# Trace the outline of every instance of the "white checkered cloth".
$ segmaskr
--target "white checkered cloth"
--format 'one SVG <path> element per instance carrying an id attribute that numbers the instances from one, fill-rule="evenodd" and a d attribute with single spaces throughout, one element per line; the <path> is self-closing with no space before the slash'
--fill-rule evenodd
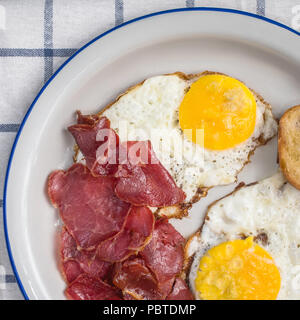
<path id="1" fill-rule="evenodd" d="M 24 1 L 16 0 L 0 0 L 0 155 L 0 194 L 2 195 L 6 167 L 12 145 L 20 123 L 32 101 L 45 82 L 60 65 L 73 53 L 84 44 L 101 33 L 123 22 L 142 15 L 157 11 L 175 8 L 201 6 L 232 8 L 259 14 L 283 23 L 300 31 L 300 0 L 174 0 L 28 0 Z M 23 299 L 13 274 L 7 254 L 3 231 L 0 228 L 0 299 Z M 2 209 L 3 202 L 0 195 L 0 206 Z M 0 215 L 0 225 L 4 224 Z"/>

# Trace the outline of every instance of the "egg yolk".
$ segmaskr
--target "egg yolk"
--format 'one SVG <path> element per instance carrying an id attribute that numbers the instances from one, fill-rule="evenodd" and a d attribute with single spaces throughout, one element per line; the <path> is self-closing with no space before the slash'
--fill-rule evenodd
<path id="1" fill-rule="evenodd" d="M 254 131 L 256 119 L 256 101 L 252 92 L 241 82 L 233 78 L 223 75 L 207 75 L 201 77 L 195 82 L 191 86 L 184 98 L 179 109 L 179 118 L 180 126 L 183 131 L 189 130 L 189 135 L 186 134 L 187 138 L 207 149 L 216 150 L 225 150 L 233 147 L 248 139 Z M 196 137 L 204 137 L 200 139 Z"/>
<path id="2" fill-rule="evenodd" d="M 243 240 L 236 240 L 223 243 L 209 250 L 201 259 L 195 282 L 196 291 L 201 299 L 214 300 L 275 300 L 280 289 L 280 274 L 272 258 L 266 250 L 253 242 L 253 236 Z"/>

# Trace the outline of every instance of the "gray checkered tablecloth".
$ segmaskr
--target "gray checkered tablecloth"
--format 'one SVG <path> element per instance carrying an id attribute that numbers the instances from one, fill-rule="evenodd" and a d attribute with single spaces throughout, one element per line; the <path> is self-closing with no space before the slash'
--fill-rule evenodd
<path id="1" fill-rule="evenodd" d="M 259 14 L 283 23 L 300 31 L 300 0 L 140 0 L 0 0 L 0 155 L 0 188 L 2 193 L 6 168 L 11 148 L 17 131 L 26 111 L 42 86 L 60 65 L 81 46 L 104 31 L 133 18 L 156 11 L 182 7 L 206 6 L 232 8 Z M 11 268 L 6 249 L 3 228 L 0 228 L 0 299 L 23 299 L 20 292 Z M 2 211 L 3 200 L 0 199 L 0 206 Z M 3 224 L 1 213 L 0 218 L 0 224 Z"/>

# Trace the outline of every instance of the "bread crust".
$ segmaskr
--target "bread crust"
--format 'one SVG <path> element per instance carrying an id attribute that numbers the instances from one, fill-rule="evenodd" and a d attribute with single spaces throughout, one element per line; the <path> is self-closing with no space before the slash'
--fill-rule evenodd
<path id="1" fill-rule="evenodd" d="M 189 211 L 194 203 L 198 202 L 201 198 L 206 196 L 209 190 L 215 186 L 205 187 L 200 185 L 192 199 L 188 202 L 181 203 L 176 205 L 162 208 L 159 208 L 154 212 L 157 217 L 164 217 L 180 219 L 187 216 Z M 209 75 L 217 74 L 226 76 L 226 74 L 218 72 L 210 71 L 207 70 L 199 73 L 187 74 L 179 71 L 172 73 L 164 74 L 167 76 L 172 76 L 176 75 L 180 78 L 187 81 L 191 81 L 197 79 L 202 76 Z M 242 171 L 246 164 L 250 163 L 250 158 L 254 153 L 257 147 L 264 145 L 273 138 L 268 139 L 264 139 L 263 134 L 256 139 L 257 145 L 248 155 L 247 159 L 240 170 L 237 173 L 235 181 L 236 183 L 238 174 Z M 108 109 L 112 106 L 123 96 L 142 85 L 146 79 L 139 83 L 130 87 L 121 94 L 113 101 L 104 107 L 97 115 L 101 115 Z M 264 100 L 261 96 L 254 91 L 255 90 L 250 89 L 257 97 L 266 107 L 267 109 L 272 110 L 271 105 Z M 77 160 L 78 147 L 77 149 L 75 145 L 75 152 L 74 161 L 78 161 Z"/>
<path id="2" fill-rule="evenodd" d="M 279 124 L 278 144 L 279 164 L 282 171 L 287 180 L 296 188 L 300 190 L 300 139 L 296 139 L 300 137 L 300 105 L 296 105 L 285 112 L 281 118 Z"/>

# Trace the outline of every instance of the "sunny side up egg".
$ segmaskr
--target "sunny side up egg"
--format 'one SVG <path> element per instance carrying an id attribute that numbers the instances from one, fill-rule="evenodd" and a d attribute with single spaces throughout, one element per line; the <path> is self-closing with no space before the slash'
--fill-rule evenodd
<path id="1" fill-rule="evenodd" d="M 112 128 L 116 130 L 122 140 L 151 140 L 156 155 L 172 176 L 177 184 L 187 195 L 185 203 L 192 203 L 198 200 L 201 192 L 214 186 L 229 184 L 235 181 L 237 175 L 247 162 L 250 155 L 257 146 L 265 143 L 277 133 L 277 123 L 272 114 L 271 107 L 258 95 L 236 79 L 220 74 L 205 72 L 201 74 L 188 76 L 181 73 L 153 77 L 130 89 L 101 113 L 110 120 Z M 170 215 L 177 210 L 165 214 Z"/>
<path id="2" fill-rule="evenodd" d="M 186 246 L 186 260 L 192 259 L 188 280 L 196 299 L 256 299 L 260 300 L 279 299 L 300 299 L 300 218 L 299 214 L 300 206 L 300 192 L 289 184 L 280 171 L 273 176 L 255 184 L 243 187 L 215 203 L 208 209 L 206 218 L 200 232 L 191 237 Z"/>

